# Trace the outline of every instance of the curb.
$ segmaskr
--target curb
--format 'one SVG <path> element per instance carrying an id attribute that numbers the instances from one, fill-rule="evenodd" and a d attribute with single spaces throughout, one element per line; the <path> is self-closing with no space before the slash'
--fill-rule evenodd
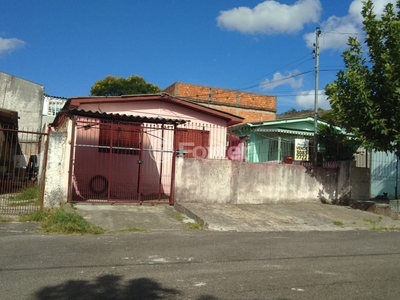
<path id="1" fill-rule="evenodd" d="M 190 218 L 195 220 L 197 223 L 201 225 L 203 229 L 207 229 L 208 228 L 208 224 L 206 223 L 204 219 L 199 216 L 181 204 L 176 202 L 174 204 L 174 209 L 178 212 L 186 215 Z"/>
<path id="2" fill-rule="evenodd" d="M 356 201 L 352 203 L 351 202 L 350 207 L 354 209 L 357 209 L 373 213 L 390 217 L 394 220 L 399 220 L 399 214 L 398 212 L 393 210 L 388 204 L 384 204 L 378 203 L 371 201 Z"/>

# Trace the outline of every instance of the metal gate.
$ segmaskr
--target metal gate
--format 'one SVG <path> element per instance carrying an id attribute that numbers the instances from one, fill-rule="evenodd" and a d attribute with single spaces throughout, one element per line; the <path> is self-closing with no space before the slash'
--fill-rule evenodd
<path id="1" fill-rule="evenodd" d="M 397 156 L 393 153 L 388 153 L 377 151 L 372 151 L 371 156 L 371 198 L 392 199 L 397 198 L 399 189 L 399 175 L 398 170 L 399 162 Z"/>
<path id="2" fill-rule="evenodd" d="M 48 149 L 48 134 L 37 131 L 26 131 L 18 130 L 13 126 L 6 126 L 2 125 L 0 128 L 0 207 L 0 213 L 7 214 L 22 214 L 31 212 L 40 209 L 43 205 L 43 196 L 45 172 Z"/>
<path id="3" fill-rule="evenodd" d="M 174 125 L 108 121 L 89 118 L 85 119 L 81 118 L 75 121 L 75 130 L 73 135 L 74 145 L 71 152 L 70 185 L 70 202 L 117 203 L 141 203 L 145 202 L 168 203 L 172 204 L 172 189 L 174 154 Z"/>

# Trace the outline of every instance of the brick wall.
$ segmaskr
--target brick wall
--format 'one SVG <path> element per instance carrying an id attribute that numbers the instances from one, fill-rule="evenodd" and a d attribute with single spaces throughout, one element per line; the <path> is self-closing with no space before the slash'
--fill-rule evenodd
<path id="1" fill-rule="evenodd" d="M 205 86 L 176 82 L 164 90 L 166 93 L 191 100 L 201 104 L 206 104 L 213 108 L 237 115 L 245 118 L 244 123 L 251 122 L 271 120 L 275 120 L 276 108 L 276 97 L 252 93 L 248 93 L 234 90 L 230 90 Z"/>
<path id="2" fill-rule="evenodd" d="M 268 112 L 268 111 L 252 109 L 238 108 L 228 106 L 207 104 L 209 105 L 206 106 L 216 109 L 232 114 L 240 116 L 244 118 L 244 119 L 243 123 L 253 122 L 268 121 L 275 120 L 277 115 L 273 112 Z"/>

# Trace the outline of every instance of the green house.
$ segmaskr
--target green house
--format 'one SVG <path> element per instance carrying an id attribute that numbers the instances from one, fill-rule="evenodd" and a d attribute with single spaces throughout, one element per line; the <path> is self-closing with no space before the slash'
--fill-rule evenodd
<path id="1" fill-rule="evenodd" d="M 300 162 L 312 162 L 314 138 L 314 117 L 304 117 L 302 118 L 282 119 L 278 120 L 243 124 L 232 127 L 231 132 L 246 141 L 246 161 L 251 162 Z M 330 125 L 328 123 L 318 120 L 318 124 Z"/>

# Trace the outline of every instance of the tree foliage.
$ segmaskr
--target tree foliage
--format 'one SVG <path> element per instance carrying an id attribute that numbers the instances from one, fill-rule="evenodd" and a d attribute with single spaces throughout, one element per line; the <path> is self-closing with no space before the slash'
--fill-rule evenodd
<path id="1" fill-rule="evenodd" d="M 370 146 L 378 150 L 395 152 L 400 155 L 400 144 L 396 143 L 400 140 L 400 13 L 396 14 L 394 5 L 390 3 L 386 5 L 384 12 L 379 18 L 373 11 L 373 1 L 369 0 L 363 3 L 362 15 L 364 20 L 362 25 L 366 35 L 363 45 L 355 38 L 350 37 L 348 43 L 349 49 L 342 54 L 346 68 L 338 73 L 336 79 L 325 87 L 326 92 L 338 124 L 362 140 L 364 145 Z M 400 0 L 396 0 L 396 6 L 400 10 Z"/>
<path id="2" fill-rule="evenodd" d="M 360 145 L 360 141 L 354 137 L 348 136 L 332 125 L 327 126 L 327 125 L 320 124 L 318 127 L 318 142 L 323 162 L 324 161 L 334 161 L 353 160 L 356 152 Z"/>
<path id="3" fill-rule="evenodd" d="M 162 90 L 157 86 L 147 82 L 141 77 L 136 75 L 127 77 L 126 79 L 121 77 L 116 77 L 108 75 L 103 79 L 96 82 L 91 88 L 91 96 L 119 96 L 123 95 L 146 94 L 158 93 Z"/>

